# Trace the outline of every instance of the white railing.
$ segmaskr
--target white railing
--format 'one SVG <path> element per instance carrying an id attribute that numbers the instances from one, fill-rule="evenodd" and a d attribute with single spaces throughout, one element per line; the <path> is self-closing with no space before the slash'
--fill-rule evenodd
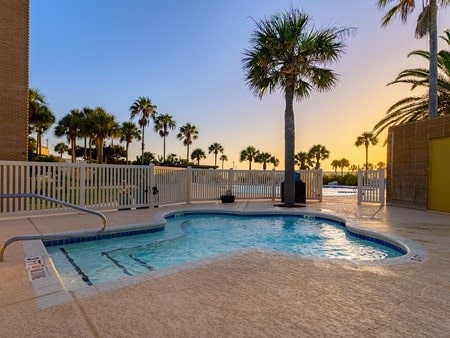
<path id="1" fill-rule="evenodd" d="M 189 203 L 196 201 L 216 200 L 230 189 L 237 199 L 266 199 L 273 200 L 280 199 L 280 186 L 284 178 L 284 171 L 268 170 L 223 170 L 161 167 L 149 166 L 110 165 L 75 163 L 52 163 L 0 161 L 0 194 L 16 194 L 33 193 L 94 209 L 128 209 L 176 203 Z M 35 212 L 53 212 L 67 209 L 64 205 L 57 204 L 46 201 L 28 200 L 22 198 L 0 199 L 0 213 L 5 214 L 17 214 Z M 322 201 L 322 170 L 315 171 L 300 171 L 300 177 L 306 184 L 306 199 Z"/>
<path id="2" fill-rule="evenodd" d="M 364 202 L 373 203 L 378 203 L 384 206 L 385 204 L 385 173 L 383 168 L 378 170 L 362 170 L 358 171 L 358 205 Z"/>

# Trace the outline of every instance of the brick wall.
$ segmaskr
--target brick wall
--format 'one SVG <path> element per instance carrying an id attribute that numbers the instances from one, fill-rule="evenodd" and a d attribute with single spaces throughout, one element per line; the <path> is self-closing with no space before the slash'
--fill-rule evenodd
<path id="1" fill-rule="evenodd" d="M 389 128 L 387 144 L 387 177 L 386 200 L 388 205 L 418 209 L 427 209 L 428 205 L 429 174 L 430 170 L 429 164 L 430 158 L 430 140 L 434 138 L 450 137 L 450 114 L 443 117 L 396 126 Z"/>
<path id="2" fill-rule="evenodd" d="M 29 44 L 29 0 L 0 0 L 0 160 L 11 160 L 26 161 L 27 157 L 27 142 L 28 134 L 27 107 Z"/>

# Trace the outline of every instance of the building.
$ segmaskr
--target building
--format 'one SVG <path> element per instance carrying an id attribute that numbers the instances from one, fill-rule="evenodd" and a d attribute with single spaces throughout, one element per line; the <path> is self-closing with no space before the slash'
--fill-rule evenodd
<path id="1" fill-rule="evenodd" d="M 28 112 L 27 99 L 29 76 L 29 0 L 0 0 L 0 160 L 27 161 L 28 122 Z"/>

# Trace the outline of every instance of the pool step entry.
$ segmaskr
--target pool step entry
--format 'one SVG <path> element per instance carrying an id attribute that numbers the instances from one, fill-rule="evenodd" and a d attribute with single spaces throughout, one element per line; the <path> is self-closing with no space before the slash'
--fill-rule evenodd
<path id="1" fill-rule="evenodd" d="M 3 262 L 5 248 L 16 241 L 39 240 L 52 240 L 72 238 L 85 237 L 94 237 L 99 235 L 103 233 L 105 229 L 107 224 L 107 220 L 105 216 L 101 213 L 97 211 L 87 208 L 63 201 L 52 198 L 42 195 L 31 193 L 26 193 L 24 194 L 0 194 L 0 198 L 35 198 L 62 205 L 69 207 L 73 209 L 88 213 L 99 216 L 102 221 L 102 227 L 98 230 L 94 232 L 75 232 L 70 234 L 40 235 L 26 235 L 13 237 L 5 241 L 0 248 L 0 262 Z"/>

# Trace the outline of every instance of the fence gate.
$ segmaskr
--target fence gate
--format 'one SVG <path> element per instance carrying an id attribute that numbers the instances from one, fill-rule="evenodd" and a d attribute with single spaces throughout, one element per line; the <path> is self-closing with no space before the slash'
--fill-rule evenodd
<path id="1" fill-rule="evenodd" d="M 385 172 L 383 168 L 378 170 L 362 170 L 358 171 L 358 204 L 361 204 L 363 202 L 374 203 L 378 203 L 384 206 L 385 204 Z"/>

